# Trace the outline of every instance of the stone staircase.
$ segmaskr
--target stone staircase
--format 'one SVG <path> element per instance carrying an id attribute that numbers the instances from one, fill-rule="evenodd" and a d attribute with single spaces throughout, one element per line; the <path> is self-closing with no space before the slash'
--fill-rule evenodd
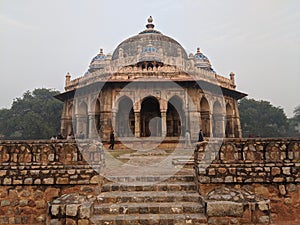
<path id="1" fill-rule="evenodd" d="M 194 225 L 207 224 L 206 218 L 204 214 L 204 204 L 201 196 L 197 193 L 193 175 L 185 174 L 176 174 L 171 176 L 156 175 L 136 176 L 111 176 L 102 187 L 101 194 L 97 196 L 97 199 L 93 207 L 93 215 L 90 219 L 91 224 L 104 225 L 156 225 L 160 224 L 164 225 L 180 225 L 189 224 Z"/>

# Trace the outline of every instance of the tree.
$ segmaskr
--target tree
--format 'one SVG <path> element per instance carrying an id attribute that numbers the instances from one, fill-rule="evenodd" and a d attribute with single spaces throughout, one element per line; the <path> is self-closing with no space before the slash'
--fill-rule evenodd
<path id="1" fill-rule="evenodd" d="M 293 112 L 294 114 L 293 119 L 298 122 L 300 123 L 300 105 L 296 107 Z"/>
<path id="2" fill-rule="evenodd" d="M 245 136 L 250 136 L 250 135 L 262 137 L 283 137 L 288 135 L 288 120 L 282 108 L 273 106 L 270 102 L 261 100 L 262 101 L 257 101 L 253 99 L 243 98 L 239 103 L 239 107 L 240 117 L 243 134 Z"/>
<path id="3" fill-rule="evenodd" d="M 289 119 L 290 131 L 295 135 L 299 135 L 300 131 L 300 105 L 296 107 L 293 112 L 294 114 L 294 116 L 293 117 Z"/>
<path id="4" fill-rule="evenodd" d="M 14 100 L 11 109 L 4 109 L 0 110 L 0 133 L 2 133 L 2 138 L 11 139 L 49 139 L 53 135 L 58 133 L 60 128 L 60 119 L 63 107 L 63 103 L 53 97 L 55 95 L 59 94 L 59 92 L 48 89 L 43 88 L 41 89 L 35 89 L 32 93 L 29 91 L 25 92 L 22 97 Z"/>

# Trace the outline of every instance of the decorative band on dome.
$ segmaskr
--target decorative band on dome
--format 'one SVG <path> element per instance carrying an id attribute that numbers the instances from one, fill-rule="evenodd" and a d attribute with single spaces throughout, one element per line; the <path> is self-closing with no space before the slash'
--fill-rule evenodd
<path id="1" fill-rule="evenodd" d="M 152 61 L 161 62 L 161 60 L 159 52 L 155 47 L 150 44 L 148 45 L 142 49 L 141 56 L 139 60 L 139 62 L 148 61 Z"/>
<path id="2" fill-rule="evenodd" d="M 152 52 L 158 52 L 158 51 L 155 47 L 151 46 L 146 46 L 148 47 L 143 48 L 142 53 L 147 52 L 151 53 Z"/>

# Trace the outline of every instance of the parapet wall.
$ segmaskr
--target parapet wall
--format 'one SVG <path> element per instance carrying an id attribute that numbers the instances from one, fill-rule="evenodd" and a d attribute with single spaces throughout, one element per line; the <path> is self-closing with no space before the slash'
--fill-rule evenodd
<path id="1" fill-rule="evenodd" d="M 222 187 L 235 188 L 241 188 L 271 200 L 271 218 L 278 224 L 299 224 L 299 220 L 298 216 L 300 212 L 300 139 L 226 139 L 222 140 L 214 139 L 213 141 L 197 143 L 195 150 L 194 159 L 195 164 L 196 180 L 200 194 L 205 196 L 215 189 Z M 218 221 L 215 217 L 213 221 Z M 291 221 L 287 223 L 282 221 Z"/>
<path id="2" fill-rule="evenodd" d="M 101 143 L 88 142 L 56 141 L 0 141 L 0 224 L 50 224 L 46 221 L 49 219 L 47 214 L 48 202 L 65 194 L 76 193 L 87 195 L 98 195 L 101 182 L 99 172 L 104 165 L 103 151 Z"/>
<path id="3" fill-rule="evenodd" d="M 290 139 L 275 140 L 273 139 L 225 139 L 224 141 L 202 142 L 197 145 L 195 153 L 195 159 L 198 179 L 200 183 L 272 183 L 295 182 L 300 182 L 300 140 Z"/>

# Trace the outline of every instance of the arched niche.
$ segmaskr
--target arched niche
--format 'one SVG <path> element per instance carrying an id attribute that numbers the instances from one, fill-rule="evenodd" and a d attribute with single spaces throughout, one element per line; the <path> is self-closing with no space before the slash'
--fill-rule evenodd
<path id="1" fill-rule="evenodd" d="M 202 97 L 200 103 L 200 108 L 201 124 L 201 128 L 203 132 L 204 136 L 210 137 L 208 136 L 212 135 L 210 133 L 210 107 L 208 101 L 205 97 Z"/>
<path id="2" fill-rule="evenodd" d="M 135 120 L 133 108 L 133 104 L 132 100 L 128 97 L 126 96 L 122 96 L 118 103 L 118 110 L 116 116 L 116 124 L 115 128 L 118 136 L 121 137 L 129 137 L 134 136 L 135 126 Z"/>
<path id="3" fill-rule="evenodd" d="M 87 104 L 83 101 L 79 103 L 77 112 L 76 121 L 77 119 L 76 133 L 79 138 L 88 137 L 89 126 L 88 115 L 88 108 Z"/>
<path id="4" fill-rule="evenodd" d="M 223 137 L 224 135 L 224 117 L 222 109 L 222 107 L 219 101 L 215 101 L 215 103 L 213 105 L 213 136 L 216 137 Z"/>
<path id="5" fill-rule="evenodd" d="M 161 119 L 160 106 L 159 102 L 155 97 L 151 96 L 144 98 L 141 105 L 140 122 L 140 136 L 142 137 L 157 136 L 161 136 L 162 129 L 161 128 Z"/>
<path id="6" fill-rule="evenodd" d="M 167 136 L 172 137 L 176 137 L 181 136 L 185 134 L 185 116 L 183 106 L 183 102 L 181 98 L 177 96 L 173 96 L 168 102 L 167 107 Z"/>
<path id="7" fill-rule="evenodd" d="M 233 109 L 231 105 L 232 104 L 227 103 L 226 106 L 226 124 L 225 133 L 226 137 L 234 137 L 234 129 L 233 131 L 234 126 L 233 121 Z"/>

